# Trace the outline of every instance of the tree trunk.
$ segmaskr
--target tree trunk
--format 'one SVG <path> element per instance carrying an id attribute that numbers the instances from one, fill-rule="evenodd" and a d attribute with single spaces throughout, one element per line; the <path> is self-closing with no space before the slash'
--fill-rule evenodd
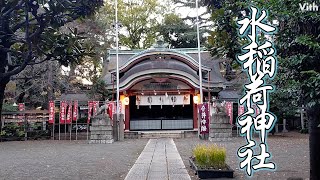
<path id="1" fill-rule="evenodd" d="M 47 106 L 46 106 L 49 111 L 49 102 L 53 100 L 54 100 L 53 89 L 53 79 L 52 75 L 53 77 L 52 72 L 53 74 L 52 70 L 53 71 L 52 67 L 52 63 L 51 61 L 47 61 L 48 71 L 47 70 L 48 74 L 47 73 L 48 77 L 48 80 L 47 85 L 48 83 L 47 89 L 47 93 L 48 99 Z"/>
<path id="2" fill-rule="evenodd" d="M 10 47 L 9 43 L 5 43 L 7 42 L 5 38 L 3 38 L 1 43 L 0 45 L 4 47 L 2 48 L 0 48 L 0 74 L 2 74 L 6 72 L 6 68 L 8 64 L 7 53 L 7 52 L 3 50 L 6 48 L 10 48 Z M 4 98 L 5 89 L 7 84 L 10 80 L 10 77 L 0 77 L 0 129 L 2 129 L 2 110 Z M 0 23 L 3 23 L 3 19 L 1 17 L 0 19 Z M 0 29 L 0 30 L 1 31 L 3 29 Z M 3 27 L 3 24 L 2 25 Z M 1 24 L 0 26 L 1 27 Z"/>
<path id="3" fill-rule="evenodd" d="M 4 78 L 0 80 L 0 129 L 2 129 L 2 110 L 4 98 L 5 89 L 7 84 L 10 80 L 10 78 Z"/>
<path id="4" fill-rule="evenodd" d="M 309 123 L 309 139 L 310 157 L 310 180 L 319 180 L 320 178 L 320 104 L 308 109 Z"/>

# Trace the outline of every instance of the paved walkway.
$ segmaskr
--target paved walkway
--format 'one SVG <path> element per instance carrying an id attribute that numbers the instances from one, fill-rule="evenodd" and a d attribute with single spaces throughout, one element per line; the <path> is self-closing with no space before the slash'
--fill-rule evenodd
<path id="1" fill-rule="evenodd" d="M 172 138 L 164 138 L 162 139 L 150 139 L 149 141 L 140 155 L 124 180 L 191 180 L 191 179 L 178 152 L 175 144 Z"/>

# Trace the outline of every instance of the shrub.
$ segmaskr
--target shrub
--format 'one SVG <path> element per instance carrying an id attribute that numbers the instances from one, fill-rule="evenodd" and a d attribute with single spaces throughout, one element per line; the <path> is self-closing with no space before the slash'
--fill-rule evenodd
<path id="1" fill-rule="evenodd" d="M 226 162 L 225 164 L 226 158 L 226 152 L 225 148 L 217 146 L 218 145 L 197 145 L 193 150 L 193 155 L 197 164 L 201 167 L 207 168 L 220 169 L 224 169 L 226 166 Z"/>
<path id="2" fill-rule="evenodd" d="M 304 134 L 308 134 L 309 133 L 307 128 L 303 129 L 302 130 L 301 128 L 300 133 Z"/>
<path id="3" fill-rule="evenodd" d="M 1 135 L 3 137 L 23 137 L 24 135 L 24 126 L 22 125 L 17 124 L 19 123 L 8 123 L 4 126 L 3 127 Z"/>
<path id="4" fill-rule="evenodd" d="M 206 166 L 207 164 L 207 147 L 204 145 L 199 145 L 195 147 L 193 151 L 193 156 L 195 157 L 195 161 L 196 161 L 198 165 L 202 166 Z"/>

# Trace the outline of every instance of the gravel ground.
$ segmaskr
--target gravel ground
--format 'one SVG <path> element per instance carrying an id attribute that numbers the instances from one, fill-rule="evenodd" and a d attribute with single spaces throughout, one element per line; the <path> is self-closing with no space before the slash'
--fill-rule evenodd
<path id="1" fill-rule="evenodd" d="M 45 141 L 9 142 L 0 142 L 0 179 L 10 180 L 11 179 L 73 179 L 92 179 L 117 180 L 124 179 L 126 175 L 147 143 L 148 139 L 139 139 L 135 140 L 129 139 L 122 142 L 116 142 L 112 144 L 87 144 L 86 141 L 55 141 L 49 140 Z M 269 148 L 273 156 L 272 160 L 277 166 L 277 170 L 273 172 L 269 171 L 262 171 L 255 173 L 253 179 L 287 179 L 291 177 L 301 177 L 308 180 L 309 174 L 309 150 L 308 135 L 304 135 L 297 133 L 287 133 L 286 136 L 270 136 L 268 139 Z M 238 168 L 239 161 L 236 152 L 239 147 L 245 143 L 244 138 L 238 137 L 229 142 L 220 143 L 218 144 L 227 148 L 227 162 L 235 171 L 235 179 L 248 179 L 243 171 Z M 210 142 L 193 138 L 187 138 L 183 139 L 173 139 L 192 179 L 196 180 L 197 178 L 189 166 L 188 158 L 192 152 L 192 148 L 196 145 Z"/>
<path id="2" fill-rule="evenodd" d="M 269 149 L 272 153 L 272 162 L 276 163 L 277 169 L 274 171 L 260 171 L 255 173 L 251 179 L 257 179 L 261 180 L 268 179 L 266 180 L 276 179 L 278 180 L 287 179 L 291 177 L 307 179 L 309 178 L 309 150 L 308 135 L 301 134 L 297 133 L 288 133 L 283 136 L 275 135 L 277 136 L 269 136 L 267 141 L 268 143 Z M 239 162 L 238 157 L 236 153 L 239 147 L 245 144 L 245 138 L 238 137 L 229 142 L 219 143 L 216 144 L 226 147 L 227 153 L 227 163 L 231 168 L 235 170 L 235 179 L 248 179 L 245 173 L 241 170 L 239 170 Z M 207 144 L 211 142 L 201 140 L 194 138 L 187 138 L 185 139 L 175 139 L 174 141 L 180 154 L 180 155 L 184 162 L 192 179 L 192 180 L 196 180 L 197 178 L 194 173 L 190 168 L 188 160 L 189 157 L 192 153 L 192 148 L 199 144 Z"/>
<path id="3" fill-rule="evenodd" d="M 6 180 L 17 179 L 21 180 L 46 179 L 96 179 L 113 180 L 124 179 L 126 175 L 134 163 L 148 141 L 147 139 L 134 140 L 130 139 L 122 142 L 116 142 L 112 144 L 87 144 L 86 141 L 55 141 L 49 140 L 43 141 L 9 142 L 0 142 L 0 179 Z"/>

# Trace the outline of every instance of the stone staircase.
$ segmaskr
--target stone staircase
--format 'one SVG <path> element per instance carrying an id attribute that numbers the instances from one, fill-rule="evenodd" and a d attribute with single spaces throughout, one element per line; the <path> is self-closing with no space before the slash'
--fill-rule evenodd
<path id="1" fill-rule="evenodd" d="M 197 135 L 197 131 L 189 130 L 178 130 L 166 131 L 162 130 L 164 131 L 129 131 L 125 132 L 125 138 L 128 139 L 138 139 L 142 138 L 145 139 L 164 138 L 179 138 L 196 137 Z"/>
<path id="2" fill-rule="evenodd" d="M 181 131 L 149 131 L 151 132 L 146 131 L 145 132 L 141 132 L 141 138 L 151 139 L 154 138 L 183 138 L 183 132 Z"/>

